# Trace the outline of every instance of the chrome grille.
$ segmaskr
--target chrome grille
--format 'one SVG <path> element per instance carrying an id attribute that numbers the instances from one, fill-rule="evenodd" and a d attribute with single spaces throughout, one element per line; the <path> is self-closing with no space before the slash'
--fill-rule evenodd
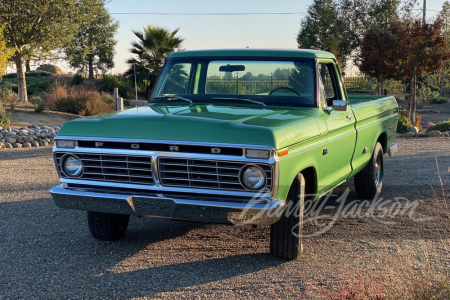
<path id="1" fill-rule="evenodd" d="M 121 183 L 128 183 L 150 185 L 154 185 L 151 161 L 151 156 L 121 155 L 88 154 L 80 153 L 71 153 L 81 159 L 83 163 L 83 172 L 81 176 L 76 178 L 90 180 L 116 182 Z M 55 153 L 56 164 L 58 171 L 63 178 L 68 178 L 68 176 L 64 173 L 62 165 L 65 153 Z"/>
<path id="2" fill-rule="evenodd" d="M 240 170 L 244 166 L 249 164 L 245 162 L 236 162 L 209 160 L 192 159 L 170 158 L 160 157 L 158 162 L 160 181 L 163 186 L 184 187 L 221 189 L 234 190 L 246 190 L 240 182 L 239 177 Z M 263 169 L 267 177 L 266 187 L 271 191 L 272 185 L 272 170 L 270 165 L 262 164 L 255 164 Z"/>

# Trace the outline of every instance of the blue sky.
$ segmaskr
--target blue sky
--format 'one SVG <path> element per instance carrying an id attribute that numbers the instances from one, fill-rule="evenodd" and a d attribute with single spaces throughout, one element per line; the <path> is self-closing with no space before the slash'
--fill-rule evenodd
<path id="1" fill-rule="evenodd" d="M 134 37 L 132 30 L 140 30 L 147 25 L 156 25 L 165 27 L 170 30 L 180 28 L 179 35 L 186 39 L 182 46 L 186 49 L 233 48 L 244 48 L 248 46 L 252 48 L 297 48 L 296 36 L 300 28 L 300 22 L 304 14 L 280 15 L 197 16 L 163 15 L 125 15 L 113 13 L 231 13 L 259 13 L 274 12 L 305 13 L 312 0 L 279 0 L 275 1 L 261 0 L 257 1 L 235 0 L 222 1 L 210 0 L 175 0 L 155 1 L 133 0 L 114 0 L 106 5 L 110 12 L 121 23 L 116 37 L 118 41 L 116 48 L 115 65 L 113 72 L 123 72 L 127 67 L 125 60 L 130 57 L 128 50 Z M 437 14 L 431 10 L 440 10 L 445 0 L 427 0 L 428 17 Z M 423 5 L 421 0 L 418 9 Z M 422 14 L 418 10 L 416 14 Z"/>
<path id="2" fill-rule="evenodd" d="M 214 0 L 166 0 L 162 1 L 142 0 L 114 0 L 106 5 L 114 18 L 121 23 L 116 36 L 118 42 L 116 47 L 115 68 L 110 72 L 117 73 L 125 71 L 128 67 L 125 62 L 130 56 L 128 51 L 131 43 L 135 38 L 131 30 L 140 30 L 147 25 L 157 25 L 172 30 L 180 28 L 179 35 L 185 39 L 182 47 L 188 50 L 200 49 L 235 48 L 288 48 L 297 49 L 296 36 L 300 28 L 301 20 L 305 15 L 312 0 L 278 0 L 274 1 L 262 0 L 257 1 L 237 0 L 218 1 Z M 275 15 L 235 15 L 210 16 L 121 14 L 115 13 L 275 13 L 302 13 L 304 14 Z M 427 0 L 427 16 L 434 16 L 441 8 L 445 0 Z M 67 72 L 74 71 L 69 69 L 67 63 L 63 62 L 58 64 Z M 418 8 L 422 7 L 423 0 L 419 0 Z M 417 15 L 421 15 L 421 11 L 417 11 Z"/>

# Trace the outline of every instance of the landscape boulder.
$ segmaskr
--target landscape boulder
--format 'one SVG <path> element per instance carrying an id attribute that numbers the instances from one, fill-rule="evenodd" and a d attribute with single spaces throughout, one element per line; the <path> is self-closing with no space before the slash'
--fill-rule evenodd
<path id="1" fill-rule="evenodd" d="M 401 137 L 406 138 L 410 138 L 415 136 L 415 133 L 413 132 L 406 132 L 408 133 L 403 133 L 401 136 Z"/>
<path id="2" fill-rule="evenodd" d="M 427 133 L 429 137 L 437 137 L 441 136 L 441 132 L 438 130 L 434 130 L 430 131 Z"/>

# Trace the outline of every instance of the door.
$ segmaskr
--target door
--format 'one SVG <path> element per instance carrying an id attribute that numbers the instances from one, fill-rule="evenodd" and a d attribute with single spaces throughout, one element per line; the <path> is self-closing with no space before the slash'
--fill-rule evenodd
<path id="1" fill-rule="evenodd" d="M 319 61 L 318 67 L 320 76 L 319 85 L 319 93 L 323 110 L 323 119 L 327 126 L 327 131 L 328 144 L 324 150 L 324 155 L 328 155 L 328 162 L 326 174 L 324 181 L 324 190 L 328 190 L 348 178 L 352 170 L 351 161 L 353 156 L 356 140 L 355 118 L 348 104 L 346 111 L 339 111 L 335 110 L 331 111 L 332 107 L 332 100 L 344 100 L 343 91 L 339 79 L 338 70 L 334 61 L 330 60 Z"/>

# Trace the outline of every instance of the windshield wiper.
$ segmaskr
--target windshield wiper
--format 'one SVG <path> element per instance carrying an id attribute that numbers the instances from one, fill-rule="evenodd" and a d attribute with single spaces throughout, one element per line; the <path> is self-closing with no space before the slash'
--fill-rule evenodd
<path id="1" fill-rule="evenodd" d="M 214 97 L 213 100 L 224 100 L 241 101 L 250 102 L 256 104 L 262 105 L 265 108 L 268 106 L 264 103 L 259 101 L 248 99 L 242 98 L 230 97 L 232 98 L 220 97 Z"/>
<path id="2" fill-rule="evenodd" d="M 174 95 L 167 95 L 165 96 L 161 96 L 153 97 L 153 99 L 175 99 L 185 101 L 190 103 L 190 105 L 192 105 L 195 103 L 190 99 Z"/>

